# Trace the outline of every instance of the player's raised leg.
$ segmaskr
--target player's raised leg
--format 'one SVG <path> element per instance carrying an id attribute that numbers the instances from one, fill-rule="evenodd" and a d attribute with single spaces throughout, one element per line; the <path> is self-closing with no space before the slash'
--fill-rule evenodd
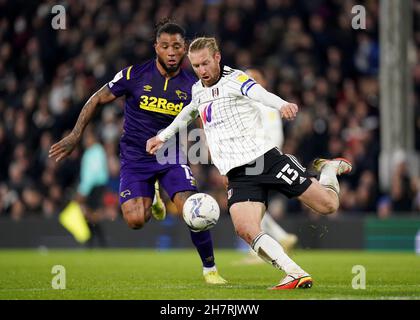
<path id="1" fill-rule="evenodd" d="M 271 264 L 276 268 L 284 271 L 287 275 L 279 284 L 271 289 L 281 289 L 310 288 L 312 285 L 312 278 L 286 254 L 280 244 L 267 234 L 262 231 L 260 225 L 262 216 L 265 211 L 264 203 L 258 202 L 247 201 L 234 203 L 230 208 L 230 214 L 237 234 L 248 243 L 257 254 L 265 261 Z"/>
<path id="2" fill-rule="evenodd" d="M 197 192 L 196 182 L 193 176 L 190 168 L 186 165 L 174 165 L 172 168 L 160 174 L 159 179 L 161 184 L 175 204 L 177 208 L 177 213 L 182 217 L 183 208 L 184 204 L 191 195 Z M 212 284 L 223 284 L 228 282 L 220 276 L 216 267 L 214 255 L 213 244 L 210 231 L 194 232 L 190 230 L 191 239 L 197 250 L 201 259 L 203 266 L 203 275 L 207 283 Z"/>
<path id="3" fill-rule="evenodd" d="M 319 183 L 316 179 L 312 179 L 312 183 L 307 190 L 298 197 L 303 203 L 318 213 L 325 215 L 335 213 L 339 206 L 339 194 L 340 190 L 337 176 L 340 175 L 349 173 L 352 169 L 352 165 L 347 159 L 340 158 L 330 160 L 326 159 L 316 159 L 313 164 L 315 170 L 320 173 Z"/>

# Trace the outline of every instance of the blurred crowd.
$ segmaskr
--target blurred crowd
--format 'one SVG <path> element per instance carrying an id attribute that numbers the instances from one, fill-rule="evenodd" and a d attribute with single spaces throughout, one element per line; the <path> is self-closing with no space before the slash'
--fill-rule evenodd
<path id="1" fill-rule="evenodd" d="M 55 216 L 73 195 L 78 181 L 82 146 L 76 149 L 68 159 L 59 164 L 47 157 L 50 146 L 71 130 L 82 107 L 92 93 L 112 79 L 115 73 L 127 66 L 154 57 L 154 25 L 163 18 L 171 17 L 186 29 L 188 39 L 203 35 L 214 36 L 219 40 L 224 63 L 235 68 L 258 67 L 267 76 L 268 90 L 300 106 L 300 114 L 294 122 L 286 123 L 284 152 L 295 154 L 307 167 L 314 158 L 344 156 L 354 163 L 353 173 L 341 180 L 341 208 L 339 214 L 361 214 L 375 212 L 382 217 L 399 212 L 420 210 L 420 178 L 410 176 L 403 158 L 392 174 L 392 188 L 389 193 L 381 193 L 378 185 L 379 125 L 378 69 L 379 65 L 378 1 L 326 0 L 237 0 L 143 1 L 71 0 L 59 2 L 66 8 L 66 30 L 55 30 L 51 26 L 53 1 L 14 1 L 0 0 L 0 216 L 9 216 L 17 220 L 33 215 Z M 94 119 L 99 137 L 108 155 L 110 178 L 104 200 L 104 216 L 112 220 L 119 216 L 118 201 L 119 173 L 118 143 L 122 128 L 124 99 L 119 99 L 114 103 L 104 106 Z M 416 112 L 416 150 L 420 150 L 420 1 L 414 1 L 413 32 L 417 65 L 413 68 L 414 95 L 413 99 Z M 194 165 L 193 170 L 201 190 L 213 194 L 226 211 L 226 192 L 215 167 Z M 306 214 L 299 203 L 274 196 L 269 208 L 279 217 L 284 214 Z M 367 11 L 366 30 L 352 30 L 352 6 L 363 3 Z"/>

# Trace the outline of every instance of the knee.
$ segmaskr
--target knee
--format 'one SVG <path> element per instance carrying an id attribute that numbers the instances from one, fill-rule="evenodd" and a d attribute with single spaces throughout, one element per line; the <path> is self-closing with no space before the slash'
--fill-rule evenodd
<path id="1" fill-rule="evenodd" d="M 124 220 L 125 220 L 128 226 L 132 229 L 141 229 L 150 218 L 150 213 L 151 209 L 142 207 L 142 208 L 136 207 L 138 208 L 134 208 L 123 211 Z"/>
<path id="2" fill-rule="evenodd" d="M 128 226 L 132 229 L 140 229 L 144 226 L 145 222 L 145 220 L 144 218 L 136 217 L 125 217 L 125 220 Z"/>

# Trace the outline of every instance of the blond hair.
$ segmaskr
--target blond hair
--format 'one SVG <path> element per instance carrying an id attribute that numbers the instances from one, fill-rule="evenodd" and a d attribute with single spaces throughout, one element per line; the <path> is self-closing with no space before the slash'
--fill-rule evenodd
<path id="1" fill-rule="evenodd" d="M 189 48 L 189 52 L 192 52 L 204 49 L 204 48 L 208 48 L 211 53 L 213 54 L 220 51 L 215 37 L 200 37 L 198 38 L 197 38 L 190 44 Z"/>

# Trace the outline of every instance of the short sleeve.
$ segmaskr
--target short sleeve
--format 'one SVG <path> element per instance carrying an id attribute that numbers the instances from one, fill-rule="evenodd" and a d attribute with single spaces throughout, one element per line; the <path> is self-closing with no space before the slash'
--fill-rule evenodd
<path id="1" fill-rule="evenodd" d="M 237 70 L 230 75 L 229 76 L 229 86 L 232 91 L 235 95 L 247 96 L 248 90 L 256 84 L 256 82 L 246 74 L 239 70 Z"/>
<path id="2" fill-rule="evenodd" d="M 123 69 L 116 74 L 112 80 L 108 83 L 108 87 L 113 94 L 117 97 L 119 97 L 128 93 L 129 91 L 129 83 L 131 75 L 131 70 L 133 66 L 129 66 L 129 67 Z"/>

